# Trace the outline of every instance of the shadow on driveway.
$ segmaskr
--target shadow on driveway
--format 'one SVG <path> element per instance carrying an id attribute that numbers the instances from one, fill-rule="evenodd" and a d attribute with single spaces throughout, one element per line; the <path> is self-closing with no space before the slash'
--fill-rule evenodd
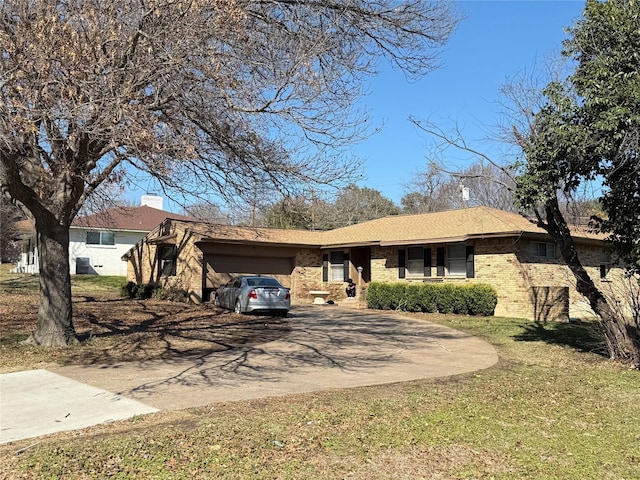
<path id="1" fill-rule="evenodd" d="M 297 306 L 292 309 L 286 321 L 269 317 L 254 317 L 246 324 L 253 329 L 252 343 L 232 342 L 219 351 L 209 351 L 196 355 L 143 361 L 60 367 L 52 370 L 58 374 L 161 409 L 179 409 L 215 403 L 330 389 L 362 386 L 454 375 L 487 368 L 495 364 L 499 358 L 493 347 L 480 339 L 449 328 L 388 313 L 343 309 L 336 306 Z"/>

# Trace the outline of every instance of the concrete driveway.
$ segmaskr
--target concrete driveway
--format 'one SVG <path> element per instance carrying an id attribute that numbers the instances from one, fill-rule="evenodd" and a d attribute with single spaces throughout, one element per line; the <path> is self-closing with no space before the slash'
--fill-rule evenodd
<path id="1" fill-rule="evenodd" d="M 345 388 L 455 375 L 487 368 L 498 362 L 497 353 L 491 345 L 477 338 L 445 327 L 392 314 L 327 306 L 294 306 L 287 320 L 288 332 L 275 341 L 232 346 L 228 350 L 194 357 L 115 364 L 60 367 L 47 371 L 42 370 L 1 375 L 0 443 L 83 427 L 161 410 L 180 409 L 217 403 L 332 389 Z M 65 401 L 60 407 L 60 399 L 51 398 L 52 393 L 63 395 Z M 264 323 L 265 333 L 271 327 Z"/>

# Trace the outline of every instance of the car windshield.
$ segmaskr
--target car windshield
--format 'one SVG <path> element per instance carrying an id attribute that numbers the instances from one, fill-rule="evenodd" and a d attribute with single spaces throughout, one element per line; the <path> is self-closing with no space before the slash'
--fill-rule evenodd
<path id="1" fill-rule="evenodd" d="M 256 286 L 267 287 L 281 287 L 278 281 L 272 278 L 266 277 L 254 277 L 250 278 L 247 278 L 247 285 L 252 287 Z"/>

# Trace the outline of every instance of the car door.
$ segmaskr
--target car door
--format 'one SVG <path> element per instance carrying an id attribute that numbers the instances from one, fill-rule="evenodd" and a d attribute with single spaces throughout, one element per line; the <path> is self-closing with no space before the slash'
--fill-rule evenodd
<path id="1" fill-rule="evenodd" d="M 242 282 L 242 278 L 238 277 L 229 282 L 229 285 L 227 289 L 228 299 L 228 308 L 232 310 L 235 308 L 235 304 L 239 294 L 240 288 Z"/>
<path id="2" fill-rule="evenodd" d="M 235 297 L 232 298 L 233 284 L 236 279 L 232 279 L 232 280 L 226 283 L 225 285 L 221 286 L 218 292 L 219 304 L 222 308 L 233 309 L 234 305 Z"/>

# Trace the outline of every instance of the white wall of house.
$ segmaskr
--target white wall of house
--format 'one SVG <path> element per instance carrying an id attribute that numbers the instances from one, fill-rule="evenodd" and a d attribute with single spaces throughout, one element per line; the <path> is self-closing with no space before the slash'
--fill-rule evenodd
<path id="1" fill-rule="evenodd" d="M 109 245 L 101 244 L 87 244 L 87 232 L 110 232 L 107 230 L 81 228 L 72 226 L 69 231 L 70 237 L 69 254 L 70 274 L 82 273 L 87 274 L 110 275 L 127 276 L 127 263 L 122 261 L 121 257 L 149 232 L 147 231 L 123 230 L 109 231 L 115 235 L 115 242 Z M 28 235 L 21 238 L 22 252 L 18 264 L 12 271 L 21 273 L 38 274 L 39 270 L 37 248 L 35 235 Z M 140 205 L 163 210 L 163 197 L 153 194 L 142 195 Z"/>
<path id="2" fill-rule="evenodd" d="M 82 273 L 89 274 L 127 276 L 127 263 L 121 260 L 122 255 L 137 243 L 148 232 L 120 231 L 115 231 L 115 245 L 87 245 L 87 230 L 73 227 L 70 230 L 69 261 L 71 274 Z M 26 238 L 22 240 L 23 249 L 19 263 L 12 271 L 20 273 L 37 274 L 39 270 L 37 250 L 35 236 L 30 239 Z M 92 230 L 96 233 L 101 230 Z"/>
<path id="3" fill-rule="evenodd" d="M 146 235 L 147 232 L 121 231 L 115 231 L 115 245 L 99 245 L 87 244 L 87 235 L 88 229 L 70 228 L 70 274 L 82 273 L 104 275 L 112 275 L 127 276 L 127 262 L 122 261 L 121 257 L 142 238 Z M 93 229 L 93 233 L 101 231 Z"/>
<path id="4" fill-rule="evenodd" d="M 19 243 L 22 249 L 17 266 L 10 271 L 17 273 L 35 274 L 39 273 L 38 254 L 36 244 L 36 239 L 34 235 L 23 237 Z"/>

